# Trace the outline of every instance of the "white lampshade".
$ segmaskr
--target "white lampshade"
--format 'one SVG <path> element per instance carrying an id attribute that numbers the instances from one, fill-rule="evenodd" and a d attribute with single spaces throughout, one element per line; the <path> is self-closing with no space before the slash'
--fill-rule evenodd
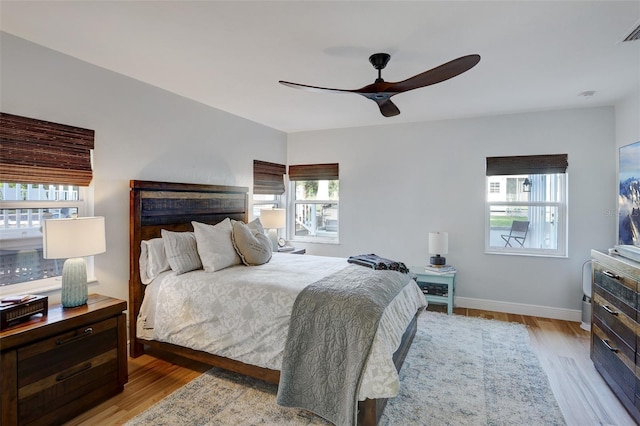
<path id="1" fill-rule="evenodd" d="M 84 218 L 62 219 L 48 219 L 44 221 L 43 230 L 43 257 L 47 259 L 59 259 L 74 258 L 94 255 L 106 252 L 105 225 L 104 217 L 82 217 Z"/>
<path id="2" fill-rule="evenodd" d="M 442 255 L 448 253 L 448 232 L 429 232 L 429 253 Z"/>
<path id="3" fill-rule="evenodd" d="M 260 212 L 260 220 L 264 228 L 270 229 L 274 229 L 283 228 L 286 226 L 286 210 L 274 208 L 275 209 L 262 209 Z"/>
<path id="4" fill-rule="evenodd" d="M 44 221 L 43 228 L 43 257 L 47 259 L 66 259 L 63 266 L 61 296 L 61 303 L 64 308 L 72 308 L 83 305 L 87 302 L 88 297 L 86 264 L 83 257 L 99 254 L 106 251 L 105 226 L 104 217 L 87 217 L 83 218 L 61 219 L 49 219 Z"/>

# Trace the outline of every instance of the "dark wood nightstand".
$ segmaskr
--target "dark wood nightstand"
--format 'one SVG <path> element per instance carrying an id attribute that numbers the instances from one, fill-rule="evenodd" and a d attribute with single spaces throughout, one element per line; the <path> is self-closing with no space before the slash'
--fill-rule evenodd
<path id="1" fill-rule="evenodd" d="M 1 395 L 0 420 L 1 425 L 60 424 L 122 391 L 128 379 L 126 341 L 126 318 L 124 312 L 127 308 L 126 301 L 99 295 L 91 294 L 86 305 L 70 309 L 57 305 L 50 306 L 46 317 L 35 317 L 0 332 L 0 391 Z"/>

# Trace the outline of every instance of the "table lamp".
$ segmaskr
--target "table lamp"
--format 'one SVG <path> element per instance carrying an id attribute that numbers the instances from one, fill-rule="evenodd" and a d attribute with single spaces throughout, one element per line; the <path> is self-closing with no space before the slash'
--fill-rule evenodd
<path id="1" fill-rule="evenodd" d="M 272 208 L 274 209 L 262 209 L 260 215 L 260 220 L 264 228 L 268 230 L 268 235 L 272 242 L 273 248 L 274 251 L 278 251 L 278 229 L 286 227 L 286 209 Z"/>
<path id="2" fill-rule="evenodd" d="M 43 258 L 48 259 L 66 259 L 63 266 L 61 299 L 62 307 L 69 308 L 84 305 L 88 298 L 86 262 L 83 257 L 106 252 L 105 227 L 104 217 L 85 217 L 83 218 L 59 219 L 45 219 L 43 227 Z"/>
<path id="3" fill-rule="evenodd" d="M 429 232 L 429 253 L 436 255 L 430 257 L 430 265 L 434 267 L 441 267 L 446 265 L 446 258 L 440 255 L 448 253 L 448 232 Z"/>

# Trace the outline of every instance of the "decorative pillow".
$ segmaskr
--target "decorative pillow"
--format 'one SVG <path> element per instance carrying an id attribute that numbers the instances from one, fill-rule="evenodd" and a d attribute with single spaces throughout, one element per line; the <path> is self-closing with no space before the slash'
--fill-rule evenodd
<path id="1" fill-rule="evenodd" d="M 167 258 L 172 270 L 179 274 L 202 268 L 202 263 L 197 251 L 196 238 L 193 232 L 176 232 L 168 231 L 163 229 L 161 232 Z"/>
<path id="2" fill-rule="evenodd" d="M 241 260 L 234 248 L 231 237 L 232 233 L 231 219 L 227 218 L 215 225 L 210 225 L 197 222 L 192 222 L 197 243 L 197 250 L 204 267 L 205 272 L 213 272 L 221 270 L 234 265 L 241 264 Z"/>
<path id="3" fill-rule="evenodd" d="M 248 266 L 259 265 L 266 263 L 272 258 L 272 243 L 269 238 L 265 235 L 262 225 L 258 218 L 254 220 L 247 225 L 240 221 L 234 221 L 232 227 L 233 228 L 232 237 L 233 244 L 243 263 Z"/>
<path id="4" fill-rule="evenodd" d="M 155 238 L 141 242 L 141 250 L 140 261 L 139 263 L 141 280 L 143 284 L 148 284 L 162 272 L 171 269 L 165 251 L 163 238 Z"/>

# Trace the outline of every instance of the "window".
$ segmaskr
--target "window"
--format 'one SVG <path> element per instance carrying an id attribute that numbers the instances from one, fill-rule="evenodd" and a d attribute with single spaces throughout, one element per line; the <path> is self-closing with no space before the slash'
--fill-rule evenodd
<path id="1" fill-rule="evenodd" d="M 286 166 L 284 165 L 255 160 L 253 169 L 254 177 L 253 200 L 252 210 L 253 218 L 260 218 L 260 209 L 277 208 L 280 203 L 280 197 L 285 191 L 283 175 L 286 173 Z"/>
<path id="2" fill-rule="evenodd" d="M 7 183 L 0 183 L 0 194 L 2 198 L 0 202 L 0 244 L 3 248 L 0 252 L 0 287 L 25 282 L 60 276 L 64 259 L 44 259 L 42 251 L 43 244 L 42 227 L 44 219 L 67 218 L 74 214 L 81 216 L 85 216 L 84 190 L 76 186 L 58 185 Z"/>
<path id="3" fill-rule="evenodd" d="M 289 176 L 291 188 L 294 215 L 290 225 L 290 231 L 293 240 L 315 242 L 337 242 L 339 234 L 339 194 L 338 163 L 331 164 L 305 165 L 289 166 Z"/>
<path id="4" fill-rule="evenodd" d="M 258 195 L 254 194 L 253 198 L 252 213 L 252 218 L 259 218 L 261 213 L 261 209 L 267 209 L 278 208 L 280 201 L 280 196 L 272 194 L 273 195 Z"/>
<path id="5" fill-rule="evenodd" d="M 44 219 L 70 217 L 73 213 L 83 217 L 90 213 L 88 204 L 90 183 L 92 179 L 91 153 L 94 147 L 94 131 L 8 114 L 0 113 L 1 150 L 3 154 L 0 158 L 0 263 L 0 293 L 23 293 L 41 290 L 49 285 L 40 280 L 61 275 L 64 259 L 42 259 L 42 225 Z M 88 274 L 92 275 L 92 260 L 88 259 Z M 58 282 L 50 287 L 59 286 Z"/>
<path id="6" fill-rule="evenodd" d="M 552 256 L 567 256 L 567 205 L 566 201 L 567 183 L 566 175 L 567 155 L 545 155 L 541 156 L 495 157 L 487 158 L 487 201 L 485 249 L 489 253 L 518 254 Z"/>

